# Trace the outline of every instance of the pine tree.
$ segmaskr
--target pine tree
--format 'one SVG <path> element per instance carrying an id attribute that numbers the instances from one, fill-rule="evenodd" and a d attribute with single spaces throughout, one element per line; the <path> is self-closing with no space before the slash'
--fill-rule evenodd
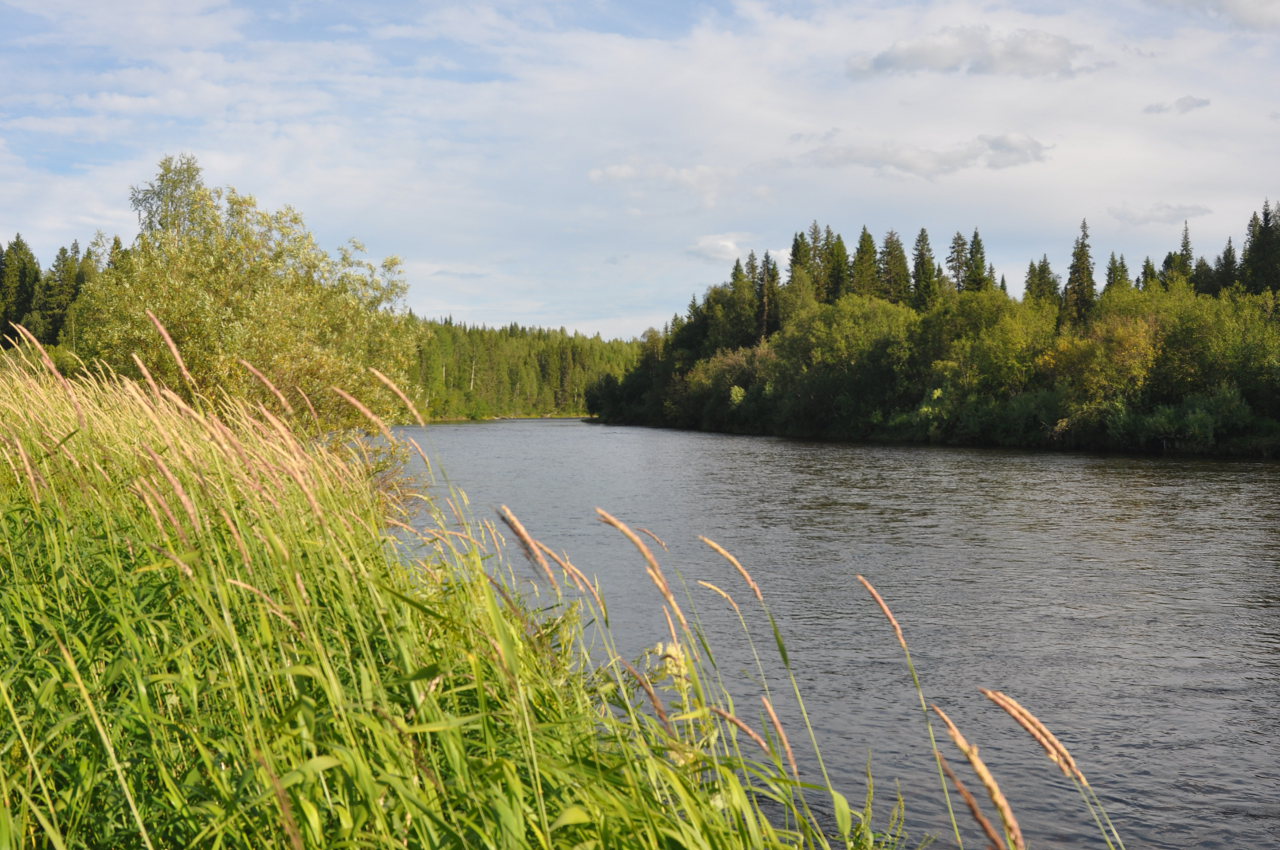
<path id="1" fill-rule="evenodd" d="M 941 276 L 932 251 L 927 231 L 922 227 L 913 248 L 912 285 L 912 304 L 920 313 L 929 310 L 937 300 L 941 293 Z"/>
<path id="2" fill-rule="evenodd" d="M 857 247 L 853 257 L 850 272 L 851 291 L 859 295 L 880 295 L 877 246 L 867 228 L 863 226 Z"/>
<path id="3" fill-rule="evenodd" d="M 975 228 L 969 247 L 967 262 L 965 268 L 962 288 L 967 291 L 983 291 L 993 288 L 994 284 L 993 275 L 989 271 L 983 244 L 977 229 Z"/>
<path id="4" fill-rule="evenodd" d="M 904 248 L 899 235 L 893 230 L 889 230 L 885 237 L 878 258 L 879 289 L 881 296 L 894 303 L 910 303 L 912 283 L 910 270 Z"/>
<path id="5" fill-rule="evenodd" d="M 952 288 L 963 289 L 964 281 L 969 258 L 969 247 L 966 238 L 958 230 L 952 240 L 946 261 L 946 265 Z"/>
<path id="6" fill-rule="evenodd" d="M 1082 219 L 1080 235 L 1075 242 L 1066 285 L 1064 291 L 1061 318 L 1067 325 L 1075 327 L 1084 326 L 1096 301 L 1096 286 L 1093 275 L 1094 266 L 1088 242 L 1087 222 Z"/>

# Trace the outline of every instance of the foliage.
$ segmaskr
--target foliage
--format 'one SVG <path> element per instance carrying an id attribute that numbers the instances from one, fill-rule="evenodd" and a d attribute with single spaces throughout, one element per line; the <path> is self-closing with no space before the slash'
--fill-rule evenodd
<path id="1" fill-rule="evenodd" d="M 378 488 L 362 444 L 323 444 L 305 439 L 269 413 L 234 399 L 200 412 L 172 393 L 100 373 L 66 380 L 31 350 L 0 367 L 0 471 L 0 713 L 0 846 L 79 848 L 527 847 L 872 848 L 897 844 L 870 828 L 870 799 L 861 813 L 828 784 L 801 783 L 779 724 L 766 740 L 739 716 L 719 685 L 703 634 L 691 630 L 654 560 L 651 572 L 679 629 L 639 670 L 615 655 L 591 656 L 582 617 L 606 617 L 603 602 L 566 561 L 546 570 L 548 600 L 522 601 L 513 575 L 494 565 L 501 556 L 496 528 L 452 526 L 445 505 L 431 505 L 415 531 L 393 489 Z M 811 810 L 808 794 L 835 815 L 820 823 Z M 511 528 L 533 553 L 536 547 L 513 519 Z M 560 582 L 576 584 L 581 596 L 559 594 Z M 385 530 L 389 518 L 405 533 L 394 541 Z"/>
<path id="2" fill-rule="evenodd" d="M 1250 274 L 1229 243 L 1214 264 L 1192 259 L 1188 230 L 1160 273 L 1148 257 L 1135 287 L 1123 257 L 1110 254 L 1102 295 L 1097 294 L 1087 224 L 1082 222 L 1064 288 L 1045 256 L 1028 264 L 1024 299 L 1018 302 L 993 285 L 979 234 L 954 236 L 947 261 L 951 279 L 964 285 L 958 293 L 935 266 L 925 231 L 916 240 L 909 299 L 898 290 L 829 300 L 812 281 L 826 246 L 839 238 L 816 224 L 793 240 L 789 280 L 779 293 L 779 329 L 758 342 L 726 333 L 728 286 L 713 287 L 664 333 L 652 332 L 640 366 L 592 397 L 591 411 L 606 420 L 745 432 L 1040 447 L 1274 455 L 1280 453 L 1280 318 L 1276 303 L 1280 274 L 1263 289 L 1239 282 Z M 1262 270 L 1278 218 L 1267 204 L 1250 222 L 1247 255 Z M 880 255 L 880 282 L 902 281 L 906 255 L 892 230 Z"/>

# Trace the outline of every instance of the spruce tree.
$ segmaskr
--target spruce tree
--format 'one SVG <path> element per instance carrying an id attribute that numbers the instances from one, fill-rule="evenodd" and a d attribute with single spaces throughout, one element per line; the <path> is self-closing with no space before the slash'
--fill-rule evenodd
<path id="1" fill-rule="evenodd" d="M 40 265 L 26 243 L 18 233 L 5 250 L 3 271 L 0 277 L 0 307 L 4 308 L 0 316 L 0 336 L 11 337 L 16 333 L 9 325 L 21 324 L 31 311 L 33 297 L 40 278 Z"/>
<path id="2" fill-rule="evenodd" d="M 921 228 L 913 248 L 912 281 L 912 303 L 916 310 L 924 312 L 930 309 L 937 300 L 941 292 L 941 275 L 932 251 L 928 234 L 925 228 Z"/>
<path id="3" fill-rule="evenodd" d="M 850 291 L 849 264 L 848 254 L 842 235 L 836 234 L 829 241 L 829 246 L 825 262 L 827 277 L 826 283 L 829 301 L 833 301 Z"/>
<path id="4" fill-rule="evenodd" d="M 761 341 L 779 329 L 780 272 L 777 263 L 766 250 L 760 265 L 759 275 L 756 281 L 757 294 L 759 334 Z"/>
<path id="5" fill-rule="evenodd" d="M 1070 326 L 1079 327 L 1085 324 L 1093 308 L 1096 298 L 1096 286 L 1093 275 L 1094 266 L 1088 242 L 1087 222 L 1082 219 L 1080 235 L 1075 242 L 1067 280 L 1063 295 L 1063 305 L 1060 319 Z"/>
<path id="6" fill-rule="evenodd" d="M 1160 287 L 1160 277 L 1151 258 L 1147 256 L 1144 261 L 1138 280 L 1138 285 L 1141 290 L 1145 291 L 1158 288 Z"/>
<path id="7" fill-rule="evenodd" d="M 1053 273 L 1047 255 L 1042 255 L 1042 259 L 1038 263 L 1033 261 L 1029 264 L 1026 281 L 1025 296 L 1026 300 L 1057 303 L 1060 299 L 1059 284 L 1058 276 Z"/>
<path id="8" fill-rule="evenodd" d="M 863 296 L 874 295 L 881 295 L 879 282 L 878 255 L 877 247 L 873 238 L 867 228 L 863 226 L 855 253 L 853 257 L 850 272 L 851 291 Z"/>
<path id="9" fill-rule="evenodd" d="M 952 239 L 949 252 L 946 261 L 946 266 L 952 287 L 958 290 L 963 288 L 969 257 L 969 247 L 966 238 L 958 230 Z"/>
<path id="10" fill-rule="evenodd" d="M 905 250 L 898 234 L 893 230 L 889 230 L 885 237 L 878 258 L 879 289 L 881 296 L 894 303 L 909 303 L 911 298 L 912 281 Z"/>
<path id="11" fill-rule="evenodd" d="M 1105 276 L 1104 293 L 1116 288 L 1123 289 L 1131 288 L 1132 284 L 1123 255 L 1118 258 L 1113 251 L 1110 255 Z"/>
<path id="12" fill-rule="evenodd" d="M 812 252 L 811 245 L 803 232 L 799 232 L 794 235 L 789 258 L 788 285 L 792 282 L 797 272 L 802 270 L 811 274 Z"/>
<path id="13" fill-rule="evenodd" d="M 979 232 L 976 228 L 969 243 L 969 249 L 964 274 L 962 289 L 969 291 L 984 291 L 990 289 L 994 286 L 993 276 L 989 271 L 984 248 Z"/>
<path id="14" fill-rule="evenodd" d="M 1231 238 L 1229 237 L 1222 253 L 1216 260 L 1214 271 L 1216 278 L 1216 284 L 1218 292 L 1234 286 L 1239 276 L 1239 266 Z"/>
<path id="15" fill-rule="evenodd" d="M 1241 276 L 1246 289 L 1253 294 L 1268 291 L 1280 291 L 1280 216 L 1275 213 L 1268 201 L 1264 201 L 1260 217 L 1256 212 L 1251 220 L 1241 259 Z"/>

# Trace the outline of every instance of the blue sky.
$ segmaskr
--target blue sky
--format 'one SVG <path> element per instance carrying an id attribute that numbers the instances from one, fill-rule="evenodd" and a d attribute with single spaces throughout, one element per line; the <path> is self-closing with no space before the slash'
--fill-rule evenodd
<path id="1" fill-rule="evenodd" d="M 500 0 L 494 3 L 198 0 L 17 0 L 0 5 L 0 237 L 20 232 L 47 266 L 59 246 L 101 231 L 131 239 L 137 227 L 127 196 L 167 154 L 194 153 L 210 183 L 254 194 L 265 207 L 294 206 L 326 248 L 357 237 L 373 255 L 403 258 L 414 312 L 472 323 L 545 325 L 627 337 L 661 324 L 728 273 L 734 258 L 751 249 L 785 254 L 794 232 L 816 219 L 855 240 L 865 224 L 878 241 L 892 228 L 909 244 L 925 226 L 940 257 L 956 231 L 980 229 L 988 256 L 1019 292 L 1028 260 L 1045 255 L 1063 272 L 1081 220 L 1088 218 L 1095 258 L 1124 252 L 1132 268 L 1177 246 L 1185 219 L 1196 251 L 1213 259 L 1231 236 L 1239 246 L 1248 217 L 1280 189 L 1280 97 L 1280 0 L 1083 0 L 1069 4 L 994 2 L 627 2 L 623 0 Z"/>

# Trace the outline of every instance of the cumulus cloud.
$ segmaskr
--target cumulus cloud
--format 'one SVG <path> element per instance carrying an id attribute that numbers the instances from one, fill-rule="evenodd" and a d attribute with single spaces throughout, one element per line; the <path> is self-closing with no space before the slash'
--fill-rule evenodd
<path id="1" fill-rule="evenodd" d="M 830 146 L 815 149 L 803 158 L 802 162 L 826 168 L 859 166 L 881 171 L 890 171 L 930 179 L 974 167 L 1000 169 L 1043 161 L 1048 147 L 1030 136 L 1019 134 L 1004 134 L 999 136 L 981 135 L 964 144 L 945 150 L 937 150 L 896 143 Z"/>
<path id="2" fill-rule="evenodd" d="M 1118 207 L 1111 207 L 1108 211 L 1113 218 L 1130 225 L 1142 225 L 1155 223 L 1164 224 L 1174 224 L 1193 218 L 1210 214 L 1213 210 L 1202 205 L 1186 204 L 1173 204 L 1163 202 L 1137 209 L 1128 204 Z"/>
<path id="3" fill-rule="evenodd" d="M 948 27 L 921 39 L 898 42 L 878 54 L 851 57 L 847 64 L 847 72 L 855 78 L 878 73 L 910 73 L 922 71 L 1010 75 L 1025 77 L 1048 76 L 1070 76 L 1084 69 L 1074 63 L 1087 48 L 1061 36 L 1038 30 L 1020 29 L 1004 35 L 993 33 L 988 26 Z"/>
<path id="4" fill-rule="evenodd" d="M 1201 13 L 1215 19 L 1221 20 L 1232 26 L 1252 29 L 1257 28 L 1280 28 L 1280 4 L 1273 0 L 1153 0 L 1159 5 Z"/>
<path id="5" fill-rule="evenodd" d="M 662 163 L 620 163 L 592 169 L 588 173 L 589 180 L 596 183 L 629 183 L 641 186 L 645 184 L 674 187 L 690 190 L 699 196 L 705 205 L 714 207 L 722 185 L 729 175 L 723 170 L 700 164 L 688 167 L 678 167 Z"/>
<path id="6" fill-rule="evenodd" d="M 713 260 L 717 262 L 731 262 L 742 256 L 745 252 L 741 246 L 744 241 L 748 238 L 749 234 L 738 232 L 710 234 L 698 237 L 695 243 L 687 247 L 687 252 L 694 256 Z"/>
<path id="7" fill-rule="evenodd" d="M 1150 104 L 1143 109 L 1144 114 L 1161 114 L 1171 112 L 1182 114 L 1201 108 L 1209 106 L 1211 102 L 1209 99 L 1186 95 L 1170 103 L 1160 102 Z"/>

